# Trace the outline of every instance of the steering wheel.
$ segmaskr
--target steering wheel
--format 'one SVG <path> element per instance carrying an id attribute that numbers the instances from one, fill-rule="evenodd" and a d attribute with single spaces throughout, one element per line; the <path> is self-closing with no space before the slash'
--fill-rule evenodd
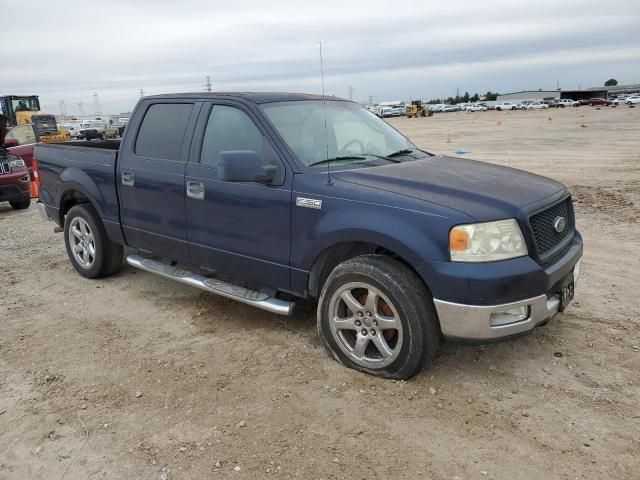
<path id="1" fill-rule="evenodd" d="M 354 153 L 352 152 L 348 152 L 349 147 L 353 145 L 358 145 L 360 149 L 360 154 L 365 153 L 365 147 L 363 143 L 360 140 L 356 139 L 352 139 L 343 146 L 340 151 L 339 154 Z"/>

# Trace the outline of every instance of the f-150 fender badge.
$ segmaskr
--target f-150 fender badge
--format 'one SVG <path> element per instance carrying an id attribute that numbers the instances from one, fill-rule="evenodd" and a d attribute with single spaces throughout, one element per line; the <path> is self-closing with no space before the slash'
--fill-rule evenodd
<path id="1" fill-rule="evenodd" d="M 296 206 L 301 207 L 315 209 L 319 209 L 319 211 L 322 207 L 322 200 L 313 199 L 300 197 L 296 197 Z"/>

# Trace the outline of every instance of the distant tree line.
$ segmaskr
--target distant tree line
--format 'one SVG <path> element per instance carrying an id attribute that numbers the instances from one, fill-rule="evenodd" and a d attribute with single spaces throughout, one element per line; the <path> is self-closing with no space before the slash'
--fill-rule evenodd
<path id="1" fill-rule="evenodd" d="M 481 98 L 485 101 L 495 101 L 498 94 L 490 91 L 487 91 L 484 95 L 480 95 L 477 93 L 471 95 L 467 91 L 463 96 L 458 95 L 454 97 L 449 97 L 445 99 L 438 98 L 429 100 L 427 104 L 439 104 L 443 103 L 454 104 L 461 103 L 478 102 Z"/>

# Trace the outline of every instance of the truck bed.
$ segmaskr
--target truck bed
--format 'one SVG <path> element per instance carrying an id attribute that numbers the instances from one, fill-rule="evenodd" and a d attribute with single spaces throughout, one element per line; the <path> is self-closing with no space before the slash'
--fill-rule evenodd
<path id="1" fill-rule="evenodd" d="M 73 141 L 55 144 L 36 144 L 34 154 L 39 163 L 40 189 L 40 198 L 51 212 L 51 216 L 57 223 L 62 224 L 62 219 L 58 214 L 60 208 L 67 199 L 61 197 L 61 193 L 72 188 L 87 198 L 91 198 L 95 207 L 103 221 L 107 231 L 113 239 L 118 239 L 122 236 L 119 224 L 119 210 L 115 177 L 116 162 L 120 140 L 107 140 L 105 141 Z"/>

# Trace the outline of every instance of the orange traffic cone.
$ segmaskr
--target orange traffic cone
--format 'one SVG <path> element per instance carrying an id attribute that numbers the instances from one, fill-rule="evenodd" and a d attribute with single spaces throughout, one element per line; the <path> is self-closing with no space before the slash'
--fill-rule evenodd
<path id="1" fill-rule="evenodd" d="M 35 156 L 32 161 L 32 167 L 33 169 L 31 177 L 31 198 L 39 198 L 39 185 L 40 183 L 38 171 L 38 163 Z"/>

